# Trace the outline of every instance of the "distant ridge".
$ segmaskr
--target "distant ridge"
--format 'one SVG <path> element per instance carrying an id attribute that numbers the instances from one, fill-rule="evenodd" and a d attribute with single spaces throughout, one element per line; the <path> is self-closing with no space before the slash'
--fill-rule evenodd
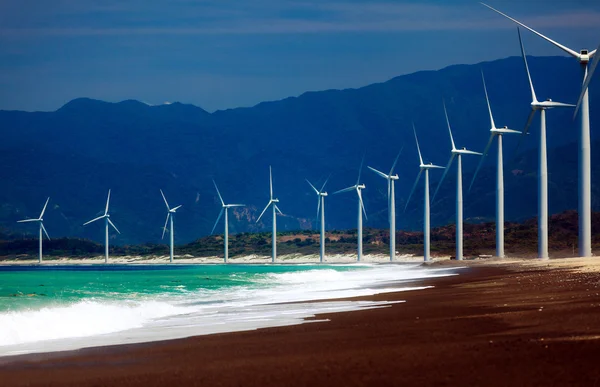
<path id="1" fill-rule="evenodd" d="M 175 243 L 189 242 L 209 233 L 220 208 L 210 180 L 214 178 L 225 193 L 249 205 L 230 216 L 231 233 L 271 229 L 269 220 L 254 223 L 268 194 L 264 189 L 270 164 L 284 216 L 277 224 L 282 231 L 314 227 L 315 208 L 304 178 L 323 181 L 331 172 L 330 190 L 341 189 L 354 181 L 361 154 L 366 153 L 366 164 L 378 169 L 390 164 L 400 148 L 405 146 L 397 168 L 400 178 L 396 187 L 397 229 L 414 230 L 421 227 L 421 202 L 415 199 L 404 213 L 400 213 L 416 174 L 417 157 L 411 122 L 415 124 L 427 162 L 445 163 L 449 142 L 441 101 L 445 99 L 456 142 L 481 152 L 488 139 L 489 122 L 480 71 L 484 71 L 496 124 L 521 129 L 529 112 L 529 89 L 521 58 L 513 57 L 474 65 L 454 65 L 438 71 L 422 71 L 355 89 L 314 91 L 281 100 L 261 103 L 253 107 L 222 110 L 210 113 L 194 105 L 175 103 L 152 106 L 133 100 L 112 103 L 85 98 L 75 99 L 54 112 L 0 111 L 0 127 L 2 131 L 0 179 L 8 184 L 0 193 L 0 227 L 12 232 L 28 233 L 14 222 L 39 211 L 40 195 L 52 197 L 45 219 L 55 235 L 101 240 L 102 234 L 94 227 L 80 227 L 97 204 L 104 202 L 108 188 L 113 190 L 111 209 L 119 216 L 121 233 L 110 245 L 160 241 L 164 221 L 159 187 L 172 200 L 182 204 Z M 576 177 L 570 168 L 577 164 L 577 134 L 571 111 L 549 110 L 548 133 L 551 213 L 577 208 Z M 518 138 L 505 139 L 506 221 L 524 220 L 536 216 L 536 120 L 519 156 L 513 153 Z M 530 57 L 529 63 L 539 97 L 574 102 L 580 93 L 574 85 L 581 75 L 567 57 Z M 465 192 L 465 219 L 488 221 L 494 216 L 493 152 L 491 152 L 470 194 Z M 365 227 L 387 228 L 386 186 L 366 171 L 364 199 L 368 217 Z M 452 223 L 454 216 L 454 179 L 449 175 L 431 208 L 433 227 Z M 352 198 L 339 196 L 327 201 L 327 229 L 355 228 L 354 218 L 348 209 L 356 206 Z M 592 136 L 597 139 L 600 122 L 600 83 L 593 82 L 590 89 Z M 593 167 L 594 210 L 600 210 L 600 168 Z M 477 162 L 465 160 L 464 177 L 466 185 Z M 599 146 L 592 146 L 592 165 L 600 165 Z M 440 176 L 432 172 L 431 183 L 434 188 Z"/>

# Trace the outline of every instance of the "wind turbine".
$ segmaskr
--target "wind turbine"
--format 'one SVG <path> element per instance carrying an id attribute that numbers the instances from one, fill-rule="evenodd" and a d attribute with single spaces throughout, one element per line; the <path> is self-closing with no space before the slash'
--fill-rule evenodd
<path id="1" fill-rule="evenodd" d="M 358 209 L 357 232 L 357 261 L 361 261 L 363 253 L 363 229 L 362 225 L 363 221 L 362 218 L 363 212 L 366 219 L 367 217 L 362 197 L 361 191 L 367 187 L 363 184 L 360 184 L 360 179 L 363 165 L 364 161 L 364 156 L 361 163 L 357 180 L 355 185 L 338 191 L 333 193 L 335 194 L 352 191 L 356 191 L 358 198 Z"/>
<path id="2" fill-rule="evenodd" d="M 490 129 L 490 137 L 485 149 L 482 157 L 473 177 L 469 189 L 470 192 L 474 181 L 492 144 L 495 137 L 497 137 L 498 143 L 497 157 L 496 202 L 496 256 L 502 258 L 505 256 L 504 251 L 504 190 L 503 167 L 503 149 L 502 138 L 503 134 L 518 134 L 522 132 L 506 128 L 506 126 L 502 128 L 496 128 L 491 109 L 484 76 L 482 70 L 482 78 L 490 119 L 491 128 Z"/>
<path id="3" fill-rule="evenodd" d="M 84 226 L 91 223 L 101 219 L 105 219 L 105 263 L 108 263 L 109 251 L 109 223 L 120 235 L 120 232 L 113 223 L 110 219 L 109 208 L 109 204 L 111 191 L 109 188 L 108 195 L 104 214 L 101 216 L 93 219 L 83 224 Z"/>
<path id="4" fill-rule="evenodd" d="M 444 110 L 452 146 L 451 152 L 451 156 L 445 170 L 433 196 L 434 201 L 443 181 L 451 166 L 455 157 L 457 158 L 457 175 L 456 208 L 456 260 L 463 260 L 463 205 L 462 182 L 462 155 L 483 155 L 481 153 L 468 150 L 464 147 L 461 149 L 457 149 L 453 140 L 451 129 L 445 104 L 444 102 Z"/>
<path id="5" fill-rule="evenodd" d="M 390 226 L 390 261 L 393 261 L 395 258 L 395 251 L 396 253 L 395 244 L 396 231 L 395 222 L 396 217 L 395 214 L 395 181 L 399 179 L 398 175 L 393 175 L 393 172 L 402 151 L 401 149 L 396 158 L 388 175 L 369 166 L 367 167 L 381 177 L 387 180 L 388 190 L 388 219 Z"/>
<path id="6" fill-rule="evenodd" d="M 277 212 L 282 213 L 276 204 L 280 201 L 273 197 L 273 192 L 272 173 L 271 166 L 269 166 L 270 178 L 270 199 L 268 203 L 256 221 L 258 223 L 269 206 L 273 205 L 272 210 L 273 214 L 272 215 L 273 220 L 272 231 L 272 262 L 276 262 L 275 261 L 277 255 L 276 234 L 276 218 Z"/>
<path id="7" fill-rule="evenodd" d="M 538 173 L 538 254 L 539 258 L 544 259 L 548 258 L 548 191 L 547 168 L 546 129 L 546 110 L 551 108 L 560 107 L 575 107 L 572 105 L 556 102 L 549 99 L 540 103 L 537 99 L 533 85 L 521 37 L 520 30 L 518 29 L 519 40 L 522 56 L 524 61 L 532 96 L 531 110 L 524 130 L 522 136 L 527 134 L 530 125 L 537 111 L 540 111 L 540 127 Z"/>
<path id="8" fill-rule="evenodd" d="M 246 205 L 242 204 L 225 204 L 220 193 L 216 184 L 213 179 L 213 183 L 216 189 L 217 193 L 222 205 L 222 208 L 212 229 L 211 234 L 213 233 L 224 211 L 225 214 L 224 227 L 224 262 L 227 263 L 228 259 L 228 209 L 235 207 L 242 207 Z"/>
<path id="9" fill-rule="evenodd" d="M 39 262 L 41 265 L 42 261 L 42 250 L 43 236 L 42 232 L 45 233 L 46 237 L 50 240 L 50 238 L 43 224 L 43 216 L 50 198 L 48 196 L 48 198 L 40 214 L 39 218 L 35 219 L 27 219 L 18 221 L 18 223 L 33 222 L 38 222 L 39 226 Z"/>
<path id="10" fill-rule="evenodd" d="M 320 211 L 321 216 L 320 221 L 321 225 L 320 230 L 320 262 L 322 263 L 324 259 L 325 253 L 325 216 L 324 212 L 325 208 L 324 205 L 325 201 L 325 197 L 328 195 L 327 192 L 324 192 L 324 188 L 327 183 L 329 178 L 328 178 L 323 185 L 318 191 L 312 183 L 306 179 L 307 182 L 315 192 L 318 198 L 317 217 L 318 217 Z"/>
<path id="11" fill-rule="evenodd" d="M 559 48 L 578 60 L 583 76 L 583 85 L 575 113 L 575 116 L 580 109 L 580 124 L 579 147 L 578 157 L 579 165 L 578 187 L 579 193 L 578 213 L 579 217 L 579 236 L 578 240 L 579 248 L 579 256 L 588 257 L 592 256 L 591 247 L 591 179 L 590 146 L 590 129 L 589 106 L 588 86 L 598 62 L 596 55 L 599 48 L 590 52 L 586 49 L 582 49 L 579 53 L 547 37 L 517 20 L 497 10 L 486 4 L 482 3 L 481 4 L 523 27 Z M 595 59 L 588 70 L 588 64 L 593 57 Z"/>
<path id="12" fill-rule="evenodd" d="M 173 208 L 170 207 L 162 190 L 160 190 L 162 196 L 168 211 L 164 227 L 163 228 L 163 233 L 161 239 L 164 239 L 164 235 L 167 229 L 167 224 L 170 219 L 170 262 L 173 263 L 174 241 L 174 216 L 176 212 L 182 205 L 177 206 Z"/>
<path id="13" fill-rule="evenodd" d="M 416 188 L 423 171 L 425 171 L 424 204 L 424 222 L 423 226 L 424 240 L 424 261 L 430 261 L 430 209 L 429 186 L 429 169 L 444 169 L 444 167 L 435 165 L 431 163 L 425 164 L 421 154 L 415 127 L 413 122 L 413 130 L 417 147 L 419 157 L 420 165 L 419 164 L 420 171 L 414 183 L 406 203 L 404 211 L 406 210 L 410 200 Z"/>

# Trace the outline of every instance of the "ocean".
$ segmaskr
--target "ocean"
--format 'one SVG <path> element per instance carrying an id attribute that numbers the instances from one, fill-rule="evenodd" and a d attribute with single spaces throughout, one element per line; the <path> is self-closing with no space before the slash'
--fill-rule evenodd
<path id="1" fill-rule="evenodd" d="M 414 264 L 278 265 L 221 265 L 144 265 L 0 266 L 0 356 L 67 350 L 107 345 L 145 342 L 216 333 L 247 330 L 304 323 L 305 319 L 320 314 L 390 306 L 391 302 L 341 301 L 337 299 L 391 292 L 426 289 L 414 282 L 426 278 L 454 275 L 457 269 L 433 269 Z"/>

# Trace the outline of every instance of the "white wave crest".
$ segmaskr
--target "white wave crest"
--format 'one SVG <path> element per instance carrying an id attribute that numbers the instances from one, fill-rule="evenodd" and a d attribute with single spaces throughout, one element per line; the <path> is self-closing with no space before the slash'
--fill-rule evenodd
<path id="1" fill-rule="evenodd" d="M 146 322 L 162 317 L 184 313 L 188 311 L 187 307 L 174 306 L 167 303 L 154 301 L 131 303 L 103 303 L 95 301 L 85 300 L 67 306 L 57 307 L 47 307 L 33 311 L 14 311 L 0 314 L 0 346 L 74 337 L 84 337 L 104 334 L 142 327 Z"/>

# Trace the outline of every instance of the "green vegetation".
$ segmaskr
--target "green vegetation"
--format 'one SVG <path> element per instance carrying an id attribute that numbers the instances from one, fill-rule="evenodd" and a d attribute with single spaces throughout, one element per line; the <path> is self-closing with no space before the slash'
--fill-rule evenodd
<path id="1" fill-rule="evenodd" d="M 549 222 L 551 256 L 571 256 L 577 244 L 577 212 L 568 211 L 552 216 Z M 507 223 L 505 227 L 505 242 L 507 255 L 536 256 L 537 246 L 537 222 L 535 218 L 522 223 Z M 62 257 L 82 258 L 102 255 L 104 251 L 103 245 L 88 240 L 71 238 L 60 238 L 44 242 L 44 254 L 47 259 Z M 466 256 L 493 255 L 495 248 L 495 223 L 472 224 L 466 223 L 464 227 L 464 250 Z M 306 255 L 319 253 L 319 233 L 313 230 L 278 232 L 278 255 L 295 254 Z M 236 256 L 254 254 L 262 256 L 271 256 L 271 233 L 243 233 L 230 235 L 230 256 Z M 36 259 L 38 250 L 38 239 L 15 239 L 14 235 L 0 234 L 0 260 L 11 259 Z M 177 246 L 177 255 L 185 254 L 197 257 L 222 256 L 223 250 L 223 235 L 205 236 L 188 244 Z M 357 229 L 351 230 L 333 230 L 326 233 L 326 250 L 328 254 L 353 254 L 356 250 Z M 431 234 L 433 255 L 454 255 L 455 225 L 450 225 L 433 229 Z M 389 230 L 366 228 L 363 231 L 363 246 L 365 254 L 388 254 Z M 168 246 L 164 244 L 142 244 L 144 245 L 111 246 L 111 256 L 156 256 L 168 254 Z M 423 242 L 423 232 L 398 231 L 396 238 L 398 254 L 422 254 Z M 593 229 L 597 230 L 600 225 L 600 213 L 593 213 Z M 593 246 L 600 249 L 600 236 L 597 232 L 593 237 Z"/>

